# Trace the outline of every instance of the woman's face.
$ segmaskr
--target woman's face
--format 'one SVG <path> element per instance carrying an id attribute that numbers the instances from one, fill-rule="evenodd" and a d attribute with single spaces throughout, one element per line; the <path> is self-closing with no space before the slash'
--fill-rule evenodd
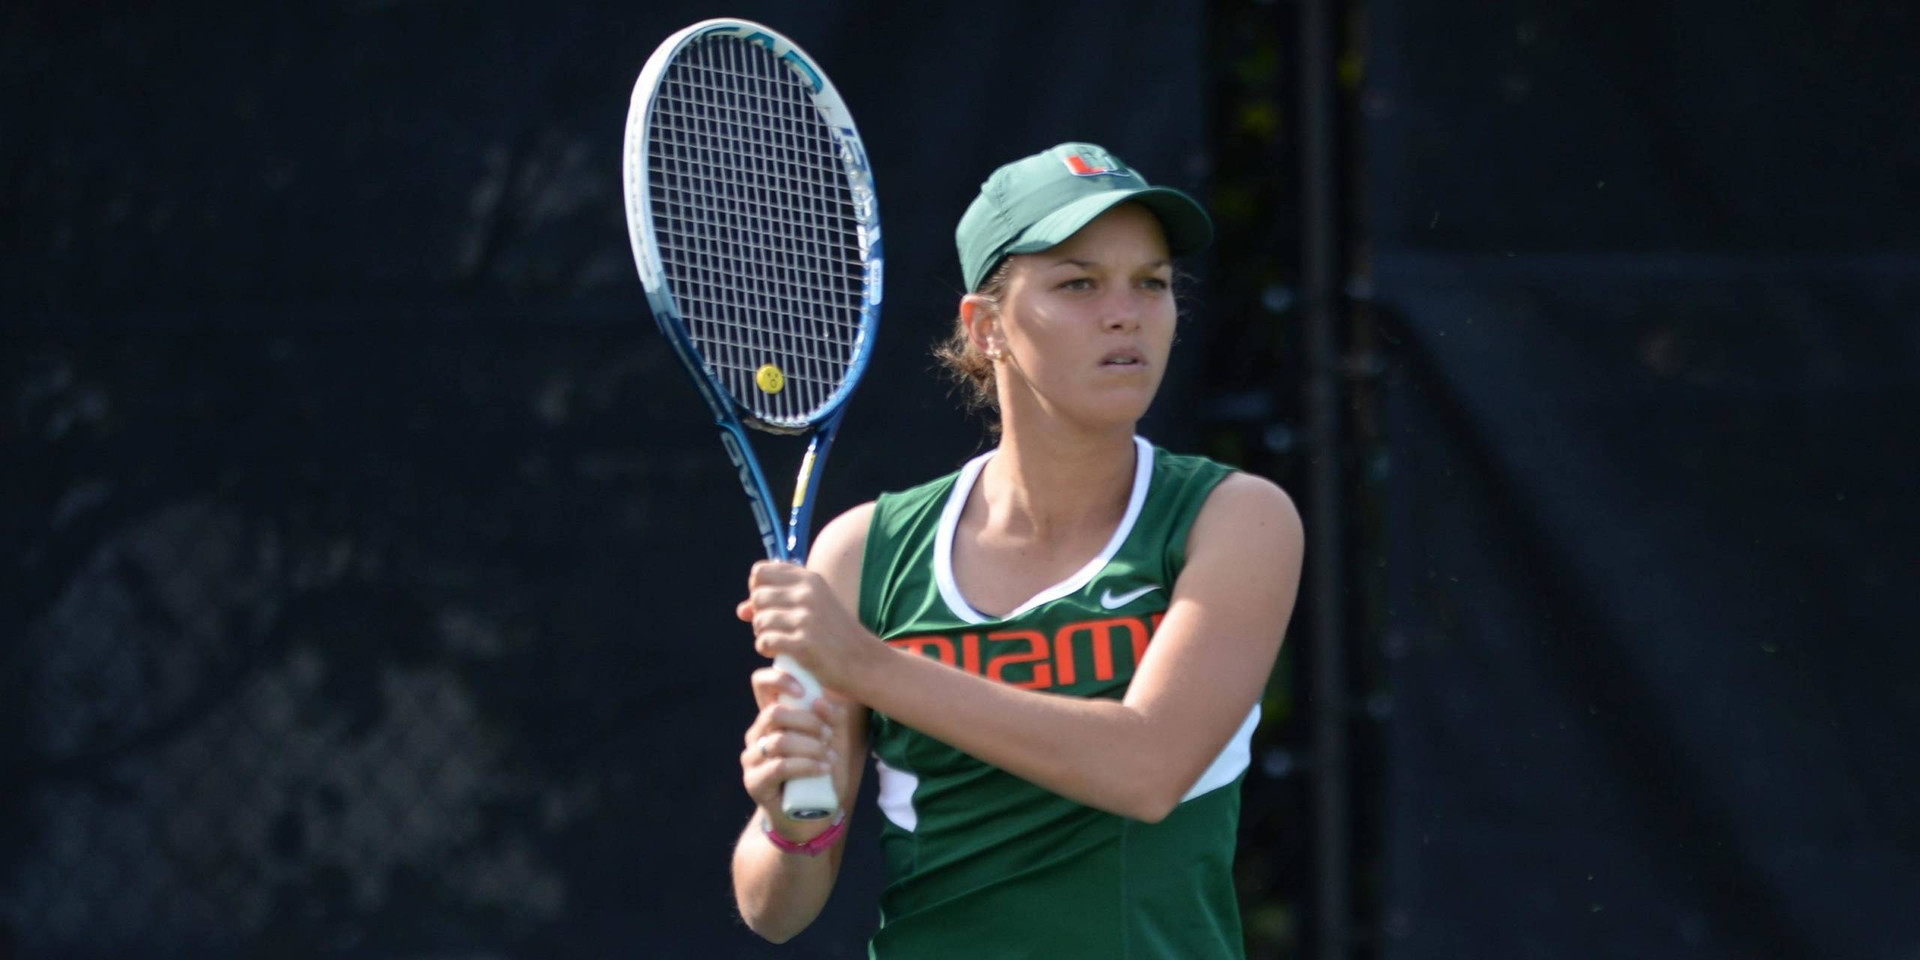
<path id="1" fill-rule="evenodd" d="M 1172 268 L 1167 244 L 1157 217 L 1131 202 L 1107 211 L 1060 245 L 1039 253 L 1012 257 L 1007 288 L 989 326 L 975 329 L 975 341 L 995 362 L 1001 408 L 1018 420 L 1022 411 L 1033 409 L 1091 428 L 1131 425 L 1144 415 L 1160 383 L 1170 351 L 1177 314 L 1172 287 Z"/>

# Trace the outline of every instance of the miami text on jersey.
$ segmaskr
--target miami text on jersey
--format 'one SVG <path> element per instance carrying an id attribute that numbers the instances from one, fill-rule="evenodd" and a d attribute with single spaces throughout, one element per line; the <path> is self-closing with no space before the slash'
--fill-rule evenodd
<path id="1" fill-rule="evenodd" d="M 968 632 L 953 636 L 937 634 L 896 638 L 885 641 L 895 648 L 927 656 L 962 670 L 1023 689 L 1048 689 L 1071 686 L 1084 680 L 1109 681 L 1116 677 L 1116 661 L 1120 659 L 1128 677 L 1139 662 L 1165 614 L 1157 612 L 1146 619 L 1122 616 L 1067 623 L 1050 636 L 1040 630 L 1026 629 Z"/>

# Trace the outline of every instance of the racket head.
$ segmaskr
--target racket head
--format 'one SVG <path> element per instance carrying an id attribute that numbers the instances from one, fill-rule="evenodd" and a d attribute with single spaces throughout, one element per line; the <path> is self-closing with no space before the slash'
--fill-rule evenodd
<path id="1" fill-rule="evenodd" d="M 636 80 L 627 121 L 623 165 L 627 220 L 635 260 L 654 318 L 716 411 L 764 431 L 803 433 L 838 415 L 869 361 L 880 311 L 883 261 L 877 202 L 867 155 L 850 113 L 824 71 L 791 40 L 751 20 L 715 19 L 693 24 L 662 42 Z"/>

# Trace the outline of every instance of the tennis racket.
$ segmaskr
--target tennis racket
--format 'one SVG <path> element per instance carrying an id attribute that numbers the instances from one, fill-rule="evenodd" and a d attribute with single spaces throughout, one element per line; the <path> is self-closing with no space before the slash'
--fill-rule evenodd
<path id="1" fill-rule="evenodd" d="M 626 213 L 633 252 L 654 318 L 710 409 L 749 500 L 768 558 L 803 564 L 818 481 L 845 408 L 870 356 L 882 297 L 882 254 L 874 186 L 861 139 L 843 102 L 823 71 L 794 43 L 764 25 L 716 18 L 672 34 L 652 55 L 635 84 L 626 128 L 624 162 Z M 787 520 L 779 525 L 774 498 L 745 428 L 808 438 Z M 789 817 L 817 820 L 840 808 L 829 776 L 788 781 L 782 806 Z M 784 655 L 774 664 L 804 685 L 805 696 L 782 700 L 804 709 L 821 694 L 815 677 Z"/>

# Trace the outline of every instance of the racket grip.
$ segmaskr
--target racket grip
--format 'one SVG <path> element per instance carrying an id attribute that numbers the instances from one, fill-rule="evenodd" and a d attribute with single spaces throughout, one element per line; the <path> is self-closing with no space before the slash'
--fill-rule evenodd
<path id="1" fill-rule="evenodd" d="M 788 780 L 783 787 L 783 812 L 792 819 L 801 820 L 825 819 L 837 812 L 839 805 L 830 774 Z M 774 658 L 774 667 L 800 682 L 805 692 L 799 697 L 781 696 L 783 705 L 809 710 L 821 694 L 821 687 L 814 677 L 789 656 L 781 655 Z"/>

